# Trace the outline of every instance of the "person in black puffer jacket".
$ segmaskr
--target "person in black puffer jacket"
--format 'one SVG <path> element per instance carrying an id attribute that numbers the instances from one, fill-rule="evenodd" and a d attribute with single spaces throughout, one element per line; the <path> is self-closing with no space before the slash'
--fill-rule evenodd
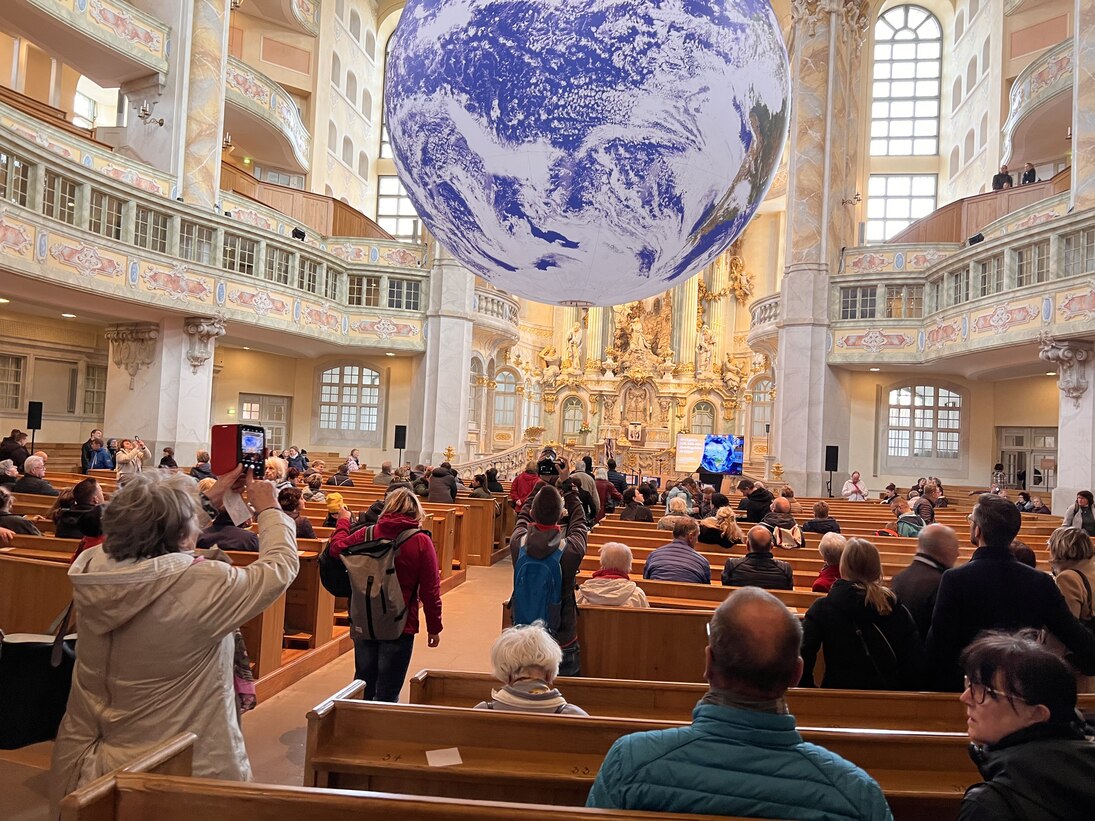
<path id="1" fill-rule="evenodd" d="M 65 508 L 59 508 L 54 515 L 55 533 L 56 538 L 69 538 L 80 539 L 84 535 L 79 524 L 86 514 L 94 511 L 105 502 L 101 487 L 95 478 L 88 478 L 76 484 L 72 490 L 72 506 Z"/>
<path id="2" fill-rule="evenodd" d="M 745 557 L 728 559 L 721 577 L 723 586 L 754 586 L 769 589 L 794 589 L 793 567 L 788 562 L 774 559 L 772 552 L 773 534 L 761 524 L 750 529 L 746 537 L 748 552 Z"/>
<path id="3" fill-rule="evenodd" d="M 923 684 L 926 668 L 925 655 L 918 629 L 910 613 L 881 582 L 883 576 L 880 553 L 870 541 L 854 538 L 847 541 L 840 560 L 840 579 L 834 582 L 827 596 L 814 602 L 805 615 L 802 654 L 804 666 L 800 687 L 815 687 L 814 666 L 819 650 L 824 651 L 825 671 L 821 687 L 869 690 L 919 690 Z"/>
<path id="4" fill-rule="evenodd" d="M 1032 630 L 1019 634 L 986 632 L 968 646 L 960 659 L 968 684 L 960 699 L 967 707 L 971 756 L 985 780 L 968 788 L 959 810 L 959 821 L 1024 821 L 1028 819 L 1055 821 L 1085 817 L 1095 804 L 1095 744 L 1090 740 L 1091 726 L 1078 723 L 1076 682 L 1072 672 L 1058 656 L 1038 642 Z"/>
<path id="5" fill-rule="evenodd" d="M 771 510 L 773 496 L 770 491 L 748 479 L 744 479 L 739 482 L 738 487 L 743 496 L 737 509 L 747 511 L 745 522 L 759 523 Z"/>

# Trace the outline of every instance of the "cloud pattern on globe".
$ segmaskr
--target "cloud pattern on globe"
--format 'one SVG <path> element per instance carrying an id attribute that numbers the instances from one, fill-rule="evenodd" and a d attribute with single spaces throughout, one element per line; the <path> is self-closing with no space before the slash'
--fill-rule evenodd
<path id="1" fill-rule="evenodd" d="M 445 248 L 468 268 L 503 289 L 540 302 L 614 305 L 660 293 L 713 261 L 742 231 L 767 193 L 786 141 L 789 88 L 787 54 L 774 14 L 765 0 L 408 0 L 390 47 L 386 83 L 386 121 L 397 170 L 420 217 Z"/>

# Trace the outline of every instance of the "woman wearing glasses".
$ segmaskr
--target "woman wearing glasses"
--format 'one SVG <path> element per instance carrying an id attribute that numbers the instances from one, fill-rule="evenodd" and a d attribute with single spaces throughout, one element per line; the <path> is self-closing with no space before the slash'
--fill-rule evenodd
<path id="1" fill-rule="evenodd" d="M 967 677 L 961 700 L 966 706 L 972 757 L 985 781 L 967 789 L 959 815 L 959 821 L 1020 821 L 1024 819 L 1071 819 L 1088 817 L 1095 802 L 1095 744 L 1085 738 L 1076 708 L 1077 694 L 1073 674 L 1059 657 L 1024 633 L 985 632 L 967 647 L 960 661 Z"/>

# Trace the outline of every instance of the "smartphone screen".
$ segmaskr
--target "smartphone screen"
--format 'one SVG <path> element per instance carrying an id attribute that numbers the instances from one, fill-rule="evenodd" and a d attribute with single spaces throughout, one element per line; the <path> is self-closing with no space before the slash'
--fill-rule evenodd
<path id="1" fill-rule="evenodd" d="M 257 462 L 262 460 L 264 456 L 264 431 L 243 431 L 241 434 L 241 442 L 240 447 L 243 460 Z"/>

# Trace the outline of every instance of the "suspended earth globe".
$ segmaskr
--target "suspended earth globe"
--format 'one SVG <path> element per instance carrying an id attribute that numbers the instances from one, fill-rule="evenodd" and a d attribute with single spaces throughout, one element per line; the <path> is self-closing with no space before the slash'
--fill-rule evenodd
<path id="1" fill-rule="evenodd" d="M 390 46 L 386 84 L 386 121 L 397 170 L 421 219 L 447 250 L 473 272 L 503 289 L 542 303 L 617 305 L 660 293 L 709 264 L 740 234 L 768 192 L 785 143 L 789 113 L 788 54 L 768 0 L 408 0 Z"/>

